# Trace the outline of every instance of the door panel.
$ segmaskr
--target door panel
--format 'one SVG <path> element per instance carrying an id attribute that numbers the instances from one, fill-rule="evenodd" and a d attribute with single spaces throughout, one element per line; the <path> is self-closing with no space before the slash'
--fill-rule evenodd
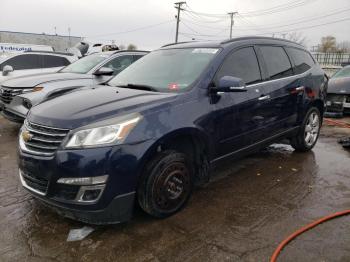
<path id="1" fill-rule="evenodd" d="M 296 120 L 297 112 L 297 94 L 293 92 L 293 88 L 298 87 L 299 83 L 298 79 L 293 74 L 292 65 L 283 47 L 279 46 L 259 46 L 259 59 L 262 59 L 266 69 L 267 77 L 264 87 L 270 98 L 266 103 L 265 112 L 266 121 L 265 132 L 271 135 L 280 133 L 292 127 Z"/>
<path id="2" fill-rule="evenodd" d="M 215 111 L 215 124 L 219 139 L 217 149 L 217 157 L 236 151 L 253 143 L 267 136 L 263 131 L 265 120 L 265 109 L 267 102 L 260 97 L 265 97 L 265 91 L 262 84 L 253 84 L 261 81 L 261 73 L 257 58 L 253 47 L 249 46 L 234 50 L 224 61 L 215 78 L 216 85 L 219 79 L 224 76 L 232 76 L 240 78 L 247 84 L 246 92 L 228 93 L 221 94 L 217 99 Z"/>

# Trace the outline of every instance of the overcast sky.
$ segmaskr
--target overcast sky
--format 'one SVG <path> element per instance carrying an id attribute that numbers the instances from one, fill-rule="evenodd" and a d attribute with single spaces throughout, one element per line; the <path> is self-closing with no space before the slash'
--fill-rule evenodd
<path id="1" fill-rule="evenodd" d="M 136 44 L 139 49 L 154 49 L 166 43 L 174 42 L 176 21 L 175 16 L 174 0 L 134 0 L 128 1 L 110 0 L 0 0 L 1 15 L 0 20 L 0 30 L 53 34 L 56 26 L 58 34 L 68 35 L 68 27 L 71 27 L 71 35 L 82 36 L 93 42 L 110 42 L 115 39 L 116 44 Z M 185 9 L 205 14 L 189 13 L 185 11 L 181 13 L 182 21 L 180 25 L 180 32 L 179 41 L 185 41 L 195 38 L 199 40 L 208 39 L 212 40 L 228 38 L 230 21 L 229 17 L 221 15 L 231 11 L 238 11 L 240 15 L 235 16 L 235 24 L 233 30 L 233 36 L 264 34 L 271 36 L 273 32 L 279 37 L 288 31 L 294 31 L 306 37 L 308 48 L 319 43 L 321 36 L 332 35 L 336 37 L 338 41 L 350 41 L 350 0 L 218 0 L 212 1 L 188 0 Z M 207 14 L 219 14 L 214 16 L 207 16 Z M 332 23 L 327 25 L 317 26 L 325 23 Z M 345 21 L 334 23 L 334 22 L 345 19 Z"/>

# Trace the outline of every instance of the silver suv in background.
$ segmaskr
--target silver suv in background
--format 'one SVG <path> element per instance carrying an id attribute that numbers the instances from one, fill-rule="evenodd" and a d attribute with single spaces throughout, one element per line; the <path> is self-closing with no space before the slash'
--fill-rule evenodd
<path id="1" fill-rule="evenodd" d="M 9 79 L 15 77 L 32 74 L 45 73 L 56 72 L 63 67 L 68 65 L 77 60 L 79 58 L 73 54 L 67 53 L 56 52 L 46 51 L 27 51 L 22 53 L 4 53 L 0 54 L 0 83 Z"/>
<path id="2" fill-rule="evenodd" d="M 23 121 L 31 107 L 49 99 L 52 99 L 63 94 L 83 86 L 97 85 L 108 81 L 112 76 L 116 75 L 135 61 L 148 53 L 145 51 L 114 51 L 112 52 L 105 52 L 97 53 L 84 57 L 55 73 L 25 76 L 16 78 L 3 82 L 0 88 L 0 107 L 3 107 L 2 115 L 10 121 L 21 122 Z"/>

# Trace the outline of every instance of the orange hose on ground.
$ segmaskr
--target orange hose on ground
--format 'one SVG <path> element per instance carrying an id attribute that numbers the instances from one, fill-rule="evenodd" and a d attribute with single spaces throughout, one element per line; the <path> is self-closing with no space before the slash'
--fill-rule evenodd
<path id="1" fill-rule="evenodd" d="M 322 218 L 303 227 L 296 231 L 281 242 L 274 252 L 270 260 L 270 262 L 276 262 L 277 258 L 279 254 L 282 250 L 288 243 L 299 235 L 324 222 L 328 220 L 330 220 L 334 218 L 350 214 L 350 210 L 346 210 L 344 211 L 338 212 Z"/>

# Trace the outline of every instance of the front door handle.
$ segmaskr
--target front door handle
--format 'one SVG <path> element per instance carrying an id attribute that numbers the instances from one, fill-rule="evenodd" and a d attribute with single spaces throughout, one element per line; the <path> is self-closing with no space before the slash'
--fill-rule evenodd
<path id="1" fill-rule="evenodd" d="M 257 99 L 260 101 L 262 101 L 270 99 L 270 95 L 265 95 L 267 96 L 261 96 Z"/>

